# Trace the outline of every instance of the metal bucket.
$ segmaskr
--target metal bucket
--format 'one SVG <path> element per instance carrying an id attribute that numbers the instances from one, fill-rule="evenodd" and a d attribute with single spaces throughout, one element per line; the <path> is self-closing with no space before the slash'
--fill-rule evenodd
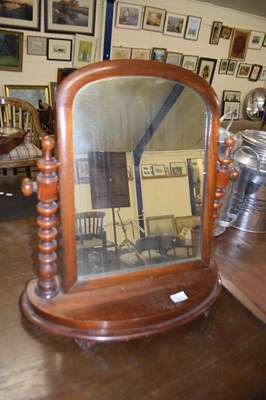
<path id="1" fill-rule="evenodd" d="M 236 149 L 234 153 L 234 161 L 239 170 L 239 176 L 237 180 L 230 183 L 230 187 L 227 193 L 223 208 L 221 212 L 221 217 L 217 224 L 224 228 L 231 226 L 244 231 L 251 232 L 266 232 L 266 132 L 262 131 L 247 130 L 241 133 L 243 142 L 241 146 Z"/>

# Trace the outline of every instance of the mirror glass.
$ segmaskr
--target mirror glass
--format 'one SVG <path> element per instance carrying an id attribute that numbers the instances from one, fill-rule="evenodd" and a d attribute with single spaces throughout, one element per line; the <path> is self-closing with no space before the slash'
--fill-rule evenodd
<path id="1" fill-rule="evenodd" d="M 78 275 L 79 279 L 102 275 L 118 273 L 157 266 L 162 263 L 166 264 L 182 262 L 199 256 L 201 249 L 201 225 L 204 195 L 206 135 L 208 124 L 208 114 L 206 104 L 197 92 L 174 81 L 157 77 L 127 76 L 107 78 L 89 83 L 80 89 L 74 99 L 73 112 L 75 195 L 76 237 L 76 248 Z"/>

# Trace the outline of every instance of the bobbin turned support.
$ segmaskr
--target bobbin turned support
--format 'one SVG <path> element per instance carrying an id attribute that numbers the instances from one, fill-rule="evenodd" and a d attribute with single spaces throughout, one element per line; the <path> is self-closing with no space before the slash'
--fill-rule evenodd
<path id="1" fill-rule="evenodd" d="M 57 246 L 57 237 L 58 233 L 57 229 L 58 221 L 56 215 L 58 208 L 56 201 L 58 196 L 58 178 L 56 171 L 58 164 L 56 160 L 52 155 L 55 145 L 55 141 L 53 136 L 46 136 L 42 141 L 43 157 L 36 163 L 40 171 L 37 176 L 36 183 L 29 179 L 24 179 L 22 183 L 22 191 L 25 196 L 29 196 L 36 192 L 38 199 L 37 210 L 39 214 L 37 221 L 39 228 L 38 230 L 39 268 L 38 267 L 39 277 L 36 288 L 36 292 L 40 297 L 49 298 L 56 296 L 60 289 L 59 283 L 56 277 L 57 269 L 57 256 L 56 252 Z"/>

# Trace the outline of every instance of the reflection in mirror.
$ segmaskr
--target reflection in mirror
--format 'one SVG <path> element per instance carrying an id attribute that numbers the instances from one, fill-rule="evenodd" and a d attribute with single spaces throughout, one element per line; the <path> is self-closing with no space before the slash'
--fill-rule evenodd
<path id="1" fill-rule="evenodd" d="M 76 233 L 76 247 L 78 274 L 79 278 L 98 275 L 114 274 L 141 268 L 150 268 L 159 264 L 175 263 L 197 257 L 201 246 L 201 215 L 204 207 L 205 153 L 205 134 L 208 124 L 206 106 L 202 98 L 196 92 L 173 81 L 154 77 L 129 76 L 98 80 L 84 86 L 77 94 L 74 101 L 73 109 Z"/>

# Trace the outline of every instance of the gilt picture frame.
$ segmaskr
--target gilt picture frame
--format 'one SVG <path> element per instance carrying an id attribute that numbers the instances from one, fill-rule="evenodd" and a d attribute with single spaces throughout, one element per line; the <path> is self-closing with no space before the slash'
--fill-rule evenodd
<path id="1" fill-rule="evenodd" d="M 49 89 L 49 87 L 45 85 L 10 85 L 8 84 L 4 86 L 6 96 L 9 97 L 17 98 L 28 102 L 33 105 L 37 110 L 38 107 L 38 101 L 41 100 L 45 103 L 50 104 Z"/>
<path id="2" fill-rule="evenodd" d="M 240 61 L 238 62 L 245 61 L 247 49 L 248 47 L 250 35 L 250 31 L 248 30 L 234 28 L 231 40 L 228 57 L 231 60 Z"/>
<path id="3" fill-rule="evenodd" d="M 23 71 L 22 70 L 23 56 L 23 32 L 12 31 L 0 29 L 0 70 L 19 72 Z"/>

